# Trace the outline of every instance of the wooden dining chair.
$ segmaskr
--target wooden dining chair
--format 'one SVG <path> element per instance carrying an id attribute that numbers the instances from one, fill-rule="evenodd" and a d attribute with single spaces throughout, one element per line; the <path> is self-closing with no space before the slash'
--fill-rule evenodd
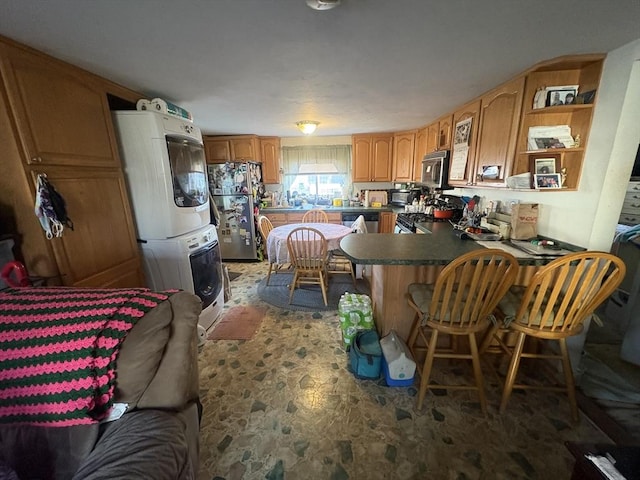
<path id="1" fill-rule="evenodd" d="M 351 260 L 345 256 L 341 249 L 329 250 L 328 269 L 328 274 L 350 274 L 354 288 L 357 288 L 356 277 L 354 266 Z M 367 228 L 364 220 L 364 216 L 361 215 L 352 223 L 351 228 L 353 233 L 367 233 Z"/>
<path id="2" fill-rule="evenodd" d="M 513 287 L 500 302 L 496 311 L 499 320 L 487 334 L 481 345 L 481 352 L 486 351 L 492 342 L 497 342 L 501 348 L 511 356 L 500 405 L 500 413 L 504 412 L 513 389 L 532 389 L 565 392 L 569 399 L 572 418 L 576 423 L 579 419 L 575 393 L 574 378 L 565 339 L 580 333 L 583 329 L 583 324 L 593 313 L 614 291 L 624 278 L 625 264 L 620 258 L 605 252 L 586 251 L 565 255 L 540 268 L 533 276 L 527 287 Z M 515 381 L 522 358 L 561 360 L 565 384 L 543 385 L 517 384 Z M 559 352 L 536 348 L 525 353 L 525 340 L 529 338 L 540 340 L 534 344 L 558 341 Z M 505 333 L 515 333 L 514 345 L 510 346 L 504 341 Z"/>
<path id="3" fill-rule="evenodd" d="M 409 337 L 408 344 L 415 361 L 419 366 L 420 382 L 417 408 L 421 408 L 428 389 L 477 390 L 482 411 L 486 416 L 487 410 L 483 379 L 476 339 L 476 333 L 487 329 L 491 323 L 493 310 L 514 282 L 517 274 L 518 263 L 515 257 L 499 249 L 480 249 L 460 256 L 447 265 L 437 277 L 435 284 L 412 284 L 408 286 L 409 305 L 416 313 L 414 321 Z M 475 380 L 475 385 L 454 385 L 430 383 L 434 358 L 459 359 L 472 362 Z M 437 345 L 439 334 L 449 335 L 451 348 L 444 348 Z M 452 341 L 462 336 L 468 338 L 469 352 L 463 352 L 460 343 Z M 420 364 L 419 354 L 425 354 L 425 360 Z"/>
<path id="4" fill-rule="evenodd" d="M 327 271 L 329 275 L 342 274 L 350 275 L 351 277 L 354 288 L 356 288 L 356 279 L 354 267 L 350 259 L 346 257 L 340 249 L 330 251 L 327 263 Z"/>
<path id="5" fill-rule="evenodd" d="M 258 227 L 260 234 L 263 239 L 263 243 L 268 257 L 267 244 L 267 239 L 271 231 L 274 228 L 269 218 L 264 215 L 260 215 L 258 218 Z M 270 278 L 271 272 L 277 273 L 281 269 L 283 265 L 277 263 L 272 261 L 269 257 L 268 259 L 269 263 L 269 268 L 267 276 L 266 285 L 269 285 Z"/>
<path id="6" fill-rule="evenodd" d="M 302 223 L 329 223 L 328 217 L 325 211 L 321 209 L 311 209 L 304 214 L 302 219 Z"/>
<path id="7" fill-rule="evenodd" d="M 287 238 L 287 246 L 289 253 L 289 260 L 294 269 L 294 276 L 290 286 L 289 304 L 291 303 L 294 294 L 294 290 L 303 284 L 315 284 L 320 285 L 325 306 L 328 304 L 326 291 L 327 287 L 326 267 L 327 257 L 327 242 L 323 234 L 318 230 L 305 226 L 296 228 L 290 232 Z"/>

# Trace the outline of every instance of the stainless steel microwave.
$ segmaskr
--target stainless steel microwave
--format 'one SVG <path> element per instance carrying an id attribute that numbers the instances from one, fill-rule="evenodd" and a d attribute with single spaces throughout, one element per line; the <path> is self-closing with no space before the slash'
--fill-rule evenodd
<path id="1" fill-rule="evenodd" d="M 449 150 L 442 150 L 426 154 L 422 161 L 422 165 L 421 184 L 428 187 L 431 191 L 436 190 L 444 190 L 453 188 L 448 185 L 449 165 Z"/>
<path id="2" fill-rule="evenodd" d="M 388 191 L 389 199 L 389 203 L 395 206 L 411 205 L 414 199 L 419 200 L 420 196 L 423 192 L 422 189 L 392 189 Z"/>

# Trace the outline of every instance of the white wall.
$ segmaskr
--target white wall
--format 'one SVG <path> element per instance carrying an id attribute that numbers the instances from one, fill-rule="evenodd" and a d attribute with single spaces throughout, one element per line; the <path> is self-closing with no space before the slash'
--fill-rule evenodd
<path id="1" fill-rule="evenodd" d="M 540 234 L 590 249 L 609 251 L 614 236 L 618 217 L 621 210 L 627 185 L 640 138 L 640 39 L 607 54 L 605 61 L 586 152 L 578 192 L 526 192 L 507 190 L 494 190 L 475 188 L 456 189 L 455 194 L 471 196 L 478 195 L 487 200 L 518 201 L 540 204 L 538 230 Z"/>

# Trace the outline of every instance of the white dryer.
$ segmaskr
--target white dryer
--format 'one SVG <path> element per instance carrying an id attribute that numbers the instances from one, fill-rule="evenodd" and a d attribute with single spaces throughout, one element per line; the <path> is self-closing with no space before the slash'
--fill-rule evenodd
<path id="1" fill-rule="evenodd" d="M 181 289 L 196 294 L 203 301 L 203 310 L 200 316 L 199 324 L 206 330 L 212 325 L 221 313 L 224 305 L 224 298 L 222 262 L 216 229 L 213 225 L 207 225 L 199 230 L 167 239 L 145 240 L 140 243 L 143 254 L 145 272 L 149 286 L 153 290 Z"/>

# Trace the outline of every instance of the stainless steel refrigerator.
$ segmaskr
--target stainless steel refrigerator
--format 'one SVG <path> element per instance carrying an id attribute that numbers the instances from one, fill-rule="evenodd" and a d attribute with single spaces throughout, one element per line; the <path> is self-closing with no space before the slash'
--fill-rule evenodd
<path id="1" fill-rule="evenodd" d="M 264 186 L 262 180 L 261 164 L 254 162 L 229 162 L 207 165 L 209 186 L 213 201 L 219 214 L 218 234 L 222 260 L 258 260 L 257 230 L 254 217 L 258 206 L 259 198 L 264 192 Z"/>

